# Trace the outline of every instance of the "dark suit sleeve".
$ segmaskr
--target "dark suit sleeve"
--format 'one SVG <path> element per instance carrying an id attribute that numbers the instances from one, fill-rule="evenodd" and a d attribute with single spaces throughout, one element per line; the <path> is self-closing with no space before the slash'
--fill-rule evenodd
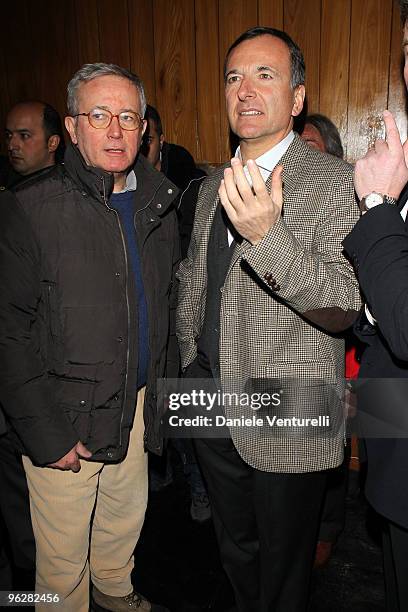
<path id="1" fill-rule="evenodd" d="M 56 461 L 68 452 L 78 442 L 78 437 L 63 410 L 57 408 L 52 386 L 48 378 L 42 355 L 45 347 L 41 346 L 38 331 L 38 308 L 41 297 L 40 252 L 25 214 L 12 194 L 5 192 L 0 196 L 1 225 L 0 229 L 0 402 L 29 455 L 35 463 L 44 464 Z"/>
<path id="2" fill-rule="evenodd" d="M 399 359 L 408 360 L 408 234 L 403 220 L 397 207 L 386 205 L 380 205 L 365 214 L 345 239 L 343 245 L 353 262 L 366 300 L 371 313 L 375 319 L 393 354 Z"/>

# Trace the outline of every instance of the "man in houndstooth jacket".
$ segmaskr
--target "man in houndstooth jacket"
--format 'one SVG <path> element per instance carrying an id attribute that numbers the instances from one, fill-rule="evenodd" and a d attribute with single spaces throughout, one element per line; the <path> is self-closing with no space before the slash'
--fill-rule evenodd
<path id="1" fill-rule="evenodd" d="M 261 417 L 326 415 L 338 395 L 330 393 L 344 374 L 344 342 L 336 335 L 351 324 L 360 305 L 358 286 L 351 267 L 342 254 L 341 242 L 358 218 L 350 166 L 341 160 L 312 150 L 292 132 L 293 118 L 301 112 L 304 99 L 304 61 L 301 51 L 284 32 L 258 27 L 243 33 L 228 50 L 225 65 L 225 88 L 227 111 L 231 129 L 240 138 L 240 146 L 229 164 L 205 180 L 200 191 L 190 249 L 177 274 L 180 282 L 177 330 L 185 376 L 211 379 L 225 390 L 285 389 L 280 414 L 273 406 L 256 414 Z M 270 434 L 265 427 L 230 426 L 229 438 L 197 438 L 196 449 L 206 478 L 223 565 L 231 581 L 239 612 L 295 612 L 306 609 L 311 568 L 315 549 L 318 519 L 327 470 L 340 464 L 343 457 L 343 432 L 339 418 L 329 432 L 314 434 L 301 428 Z M 225 417 L 247 416 L 253 411 L 237 402 L 224 404 Z"/>

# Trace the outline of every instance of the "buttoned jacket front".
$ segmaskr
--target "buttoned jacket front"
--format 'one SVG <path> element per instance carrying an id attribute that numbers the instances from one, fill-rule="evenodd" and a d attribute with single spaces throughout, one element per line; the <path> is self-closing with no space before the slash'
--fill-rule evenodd
<path id="1" fill-rule="evenodd" d="M 257 246 L 253 246 L 245 240 L 235 248 L 222 291 L 220 318 L 220 377 L 223 388 L 229 388 L 229 381 L 238 381 L 242 389 L 249 379 L 282 380 L 298 379 L 323 380 L 335 385 L 344 375 L 344 341 L 335 333 L 347 327 L 351 312 L 358 311 L 360 304 L 358 285 L 350 265 L 342 253 L 341 241 L 358 219 L 358 208 L 355 201 L 351 166 L 337 158 L 312 150 L 296 136 L 281 160 L 283 168 L 284 198 L 283 215 Z M 218 202 L 218 188 L 224 171 L 222 167 L 203 183 L 199 197 L 194 227 L 188 255 L 181 265 L 177 275 L 180 280 L 177 331 L 183 369 L 194 361 L 205 314 L 207 282 L 207 249 L 211 226 Z M 327 436 L 265 436 L 247 428 L 233 427 L 231 433 L 236 448 L 246 462 L 257 469 L 275 472 L 308 472 L 334 467 L 342 461 L 344 435 L 341 427 Z M 225 405 L 226 416 L 236 416 L 236 408 Z"/>

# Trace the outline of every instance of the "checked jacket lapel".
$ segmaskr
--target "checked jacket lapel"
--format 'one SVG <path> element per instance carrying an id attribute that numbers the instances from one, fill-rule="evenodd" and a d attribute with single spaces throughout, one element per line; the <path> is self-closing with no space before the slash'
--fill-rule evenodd
<path id="1" fill-rule="evenodd" d="M 300 174 L 299 170 L 302 165 L 302 160 L 305 159 L 304 150 L 304 144 L 296 133 L 294 139 L 277 165 L 283 165 L 283 171 L 282 177 L 283 185 L 283 204 L 282 215 L 284 216 L 285 201 L 290 195 L 299 179 Z M 241 243 L 237 243 L 232 258 L 228 273 L 236 262 L 247 250 L 251 248 L 251 244 L 247 240 L 243 239 Z M 272 171 L 265 183 L 269 195 L 271 191 L 271 185 Z M 407 199 L 408 197 L 408 187 L 407 189 Z"/>

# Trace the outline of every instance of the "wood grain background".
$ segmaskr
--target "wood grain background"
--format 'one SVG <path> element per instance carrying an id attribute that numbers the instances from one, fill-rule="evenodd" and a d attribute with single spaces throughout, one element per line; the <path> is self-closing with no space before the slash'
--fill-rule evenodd
<path id="1" fill-rule="evenodd" d="M 200 161 L 219 163 L 229 158 L 229 134 L 224 107 L 222 66 L 226 49 L 243 30 L 256 25 L 266 25 L 286 30 L 302 48 L 306 59 L 308 105 L 309 111 L 327 114 L 339 127 L 347 157 L 351 162 L 363 154 L 372 135 L 372 125 L 383 109 L 388 107 L 395 113 L 402 137 L 406 139 L 407 129 L 405 93 L 402 80 L 401 28 L 397 4 L 392 0 L 114 0 L 66 0 L 59 2 L 48 0 L 16 0 L 2 6 L 2 35 L 0 39 L 0 123 L 3 128 L 7 109 L 19 100 L 38 98 L 48 101 L 65 115 L 66 82 L 83 63 L 101 61 L 118 63 L 138 73 L 144 81 L 148 100 L 157 107 L 162 117 L 166 140 L 184 145 Z"/>

